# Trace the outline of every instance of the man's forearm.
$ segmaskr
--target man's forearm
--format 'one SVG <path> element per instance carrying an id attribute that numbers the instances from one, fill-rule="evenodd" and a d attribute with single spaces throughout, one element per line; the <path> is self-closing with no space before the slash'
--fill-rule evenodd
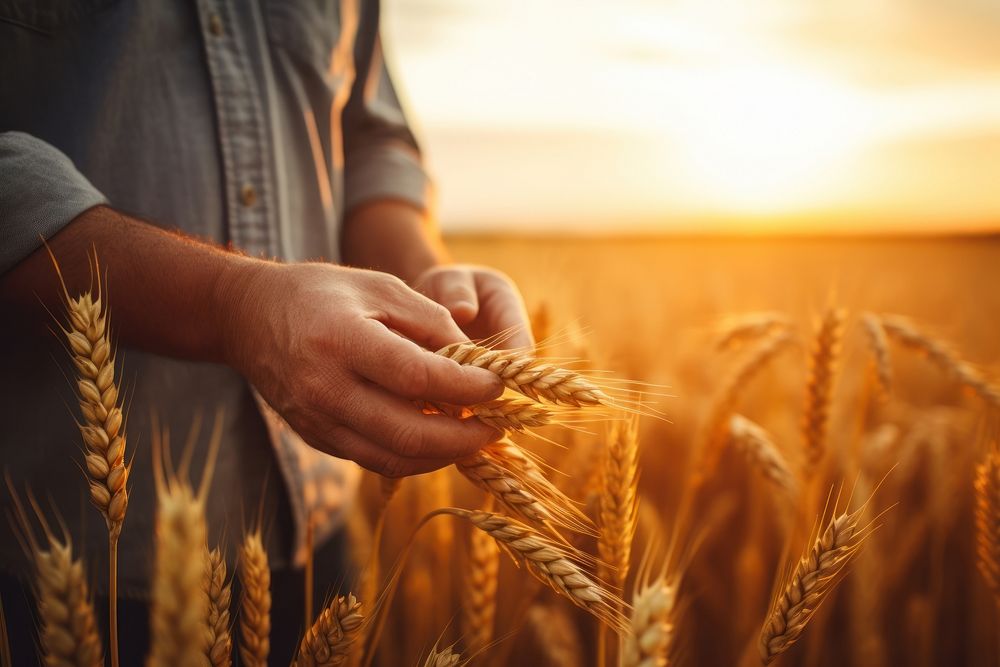
<path id="1" fill-rule="evenodd" d="M 84 213 L 49 240 L 48 244 L 58 263 L 70 295 L 75 296 L 92 285 L 91 258 L 94 249 L 100 263 L 101 281 L 110 295 L 116 334 L 123 343 L 153 352 L 192 360 L 225 362 L 224 326 L 226 315 L 219 306 L 235 296 L 225 293 L 233 282 L 230 278 L 240 271 L 252 272 L 262 261 L 237 255 L 206 243 L 195 241 L 125 216 L 107 207 L 97 207 Z M 44 312 L 59 313 L 60 286 L 50 256 L 41 248 L 0 278 L 0 299 L 27 317 L 36 319 L 40 328 L 50 324 L 52 319 Z"/>
<path id="2" fill-rule="evenodd" d="M 389 272 L 410 283 L 431 267 L 446 261 L 447 255 L 437 230 L 424 213 L 406 203 L 389 200 L 383 200 L 362 205 L 350 212 L 345 221 L 342 236 L 342 250 L 344 262 L 352 265 Z"/>

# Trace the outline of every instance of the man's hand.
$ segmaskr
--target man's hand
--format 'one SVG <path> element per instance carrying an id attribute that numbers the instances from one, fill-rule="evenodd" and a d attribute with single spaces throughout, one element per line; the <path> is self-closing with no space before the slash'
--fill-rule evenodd
<path id="1" fill-rule="evenodd" d="M 442 467 L 496 439 L 500 433 L 476 420 L 461 421 L 440 415 L 424 415 L 410 400 L 438 401 L 455 404 L 472 404 L 496 398 L 502 391 L 502 383 L 490 372 L 460 365 L 429 351 L 466 338 L 445 308 L 407 287 L 401 280 L 385 273 L 320 264 L 256 264 L 236 270 L 219 282 L 219 303 L 233 303 L 232 316 L 225 327 L 227 362 L 242 372 L 300 436 L 313 446 L 387 476 L 413 475 Z"/>
<path id="2" fill-rule="evenodd" d="M 467 336 L 473 339 L 484 339 L 494 335 L 510 332 L 498 346 L 506 348 L 531 347 L 533 342 L 525 307 L 519 292 L 511 280 L 501 272 L 484 267 L 464 265 L 444 265 L 428 269 L 413 282 L 413 288 L 445 307 Z"/>
<path id="3" fill-rule="evenodd" d="M 49 241 L 71 294 L 77 294 L 91 283 L 90 249 L 96 247 L 112 296 L 113 321 L 121 344 L 186 360 L 227 363 L 243 373 L 301 436 L 313 446 L 390 476 L 420 473 L 449 464 L 499 436 L 496 431 L 474 420 L 461 421 L 439 415 L 423 415 L 409 399 L 469 404 L 491 399 L 502 393 L 502 383 L 488 371 L 466 367 L 427 351 L 466 338 L 445 309 L 388 274 L 323 264 L 278 264 L 242 256 L 150 226 L 104 206 L 86 211 Z M 61 288 L 46 251 L 41 248 L 0 278 L 0 301 L 15 323 L 43 331 L 60 305 Z"/>

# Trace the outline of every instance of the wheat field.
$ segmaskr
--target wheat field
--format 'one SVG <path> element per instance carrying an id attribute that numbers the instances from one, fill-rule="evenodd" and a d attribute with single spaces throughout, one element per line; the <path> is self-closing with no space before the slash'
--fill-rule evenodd
<path id="1" fill-rule="evenodd" d="M 456 260 L 494 265 L 512 276 L 524 292 L 540 347 L 534 352 L 505 352 L 484 344 L 451 346 L 438 353 L 498 373 L 508 388 L 503 398 L 477 406 L 418 405 L 424 412 L 485 421 L 507 431 L 507 438 L 437 473 L 397 481 L 366 474 L 360 500 L 346 527 L 356 568 L 340 582 L 309 581 L 296 665 L 518 665 L 651 667 L 655 665 L 1000 665 L 1000 458 L 995 441 L 1000 392 L 1000 346 L 991 326 L 1000 314 L 1000 298 L 990 289 L 1000 274 L 1000 244 L 992 239 L 574 239 L 457 237 L 449 240 Z M 270 651 L 270 578 L 258 531 L 245 533 L 232 571 L 204 526 L 203 508 L 213 457 L 195 485 L 185 464 L 175 467 L 160 433 L 152 436 L 158 496 L 150 664 L 267 665 Z M 112 555 L 127 507 L 127 442 L 121 422 L 107 305 L 97 284 L 89 294 L 67 295 L 64 330 L 78 378 L 85 471 L 93 503 L 107 520 Z M 73 559 L 71 536 L 47 523 L 31 496 L 13 509 L 36 566 L 40 652 L 48 664 L 117 664 L 113 605 L 107 644 L 90 601 L 83 563 Z"/>

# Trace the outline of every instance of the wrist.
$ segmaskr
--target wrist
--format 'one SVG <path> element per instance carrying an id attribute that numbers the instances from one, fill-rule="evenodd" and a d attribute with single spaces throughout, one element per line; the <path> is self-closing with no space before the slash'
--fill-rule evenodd
<path id="1" fill-rule="evenodd" d="M 222 265 L 211 290 L 210 306 L 211 310 L 210 317 L 213 321 L 213 329 L 216 333 L 213 343 L 213 356 L 215 361 L 223 363 L 242 373 L 246 373 L 246 350 L 251 347 L 252 332 L 256 330 L 253 323 L 255 319 L 259 319 L 260 294 L 269 281 L 268 274 L 282 265 L 268 261 L 233 255 Z"/>

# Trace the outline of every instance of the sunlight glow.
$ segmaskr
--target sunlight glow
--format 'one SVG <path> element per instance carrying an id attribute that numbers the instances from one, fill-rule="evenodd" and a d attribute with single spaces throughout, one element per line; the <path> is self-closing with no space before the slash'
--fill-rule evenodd
<path id="1" fill-rule="evenodd" d="M 441 220 L 449 229 L 604 229 L 651 228 L 702 231 L 777 229 L 829 231 L 993 228 L 1000 219 L 1000 68 L 1000 5 L 971 0 L 921 4 L 908 0 L 847 0 L 818 4 L 787 0 L 677 0 L 673 2 L 556 0 L 385 0 L 384 21 L 387 49 L 438 180 Z"/>

